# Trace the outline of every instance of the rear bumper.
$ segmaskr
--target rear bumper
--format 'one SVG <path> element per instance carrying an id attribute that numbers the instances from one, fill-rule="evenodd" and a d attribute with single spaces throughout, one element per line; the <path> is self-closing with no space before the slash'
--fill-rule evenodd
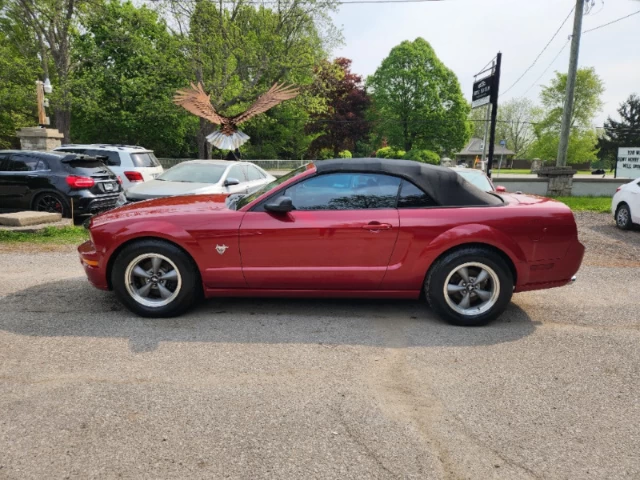
<path id="1" fill-rule="evenodd" d="M 117 192 L 113 194 L 96 196 L 97 195 L 85 196 L 72 196 L 73 202 L 73 210 L 75 215 L 90 215 L 115 208 L 120 192 Z"/>
<path id="2" fill-rule="evenodd" d="M 516 287 L 514 291 L 519 292 L 552 288 L 573 284 L 576 280 L 576 275 L 581 265 L 585 250 L 584 246 L 577 240 L 569 248 L 564 258 L 546 262 L 543 264 L 530 265 L 530 282 Z M 540 267 L 549 267 L 542 269 Z"/>
<path id="3" fill-rule="evenodd" d="M 97 288 L 104 290 L 108 290 L 109 288 L 106 276 L 106 263 L 103 256 L 98 252 L 96 250 L 93 242 L 90 240 L 78 246 L 78 252 L 80 257 L 80 261 L 84 269 L 90 283 L 94 285 Z"/>

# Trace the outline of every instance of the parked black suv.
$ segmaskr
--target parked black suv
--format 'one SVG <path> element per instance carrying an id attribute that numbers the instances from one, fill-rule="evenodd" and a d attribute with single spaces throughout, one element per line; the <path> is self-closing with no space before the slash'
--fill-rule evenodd
<path id="1" fill-rule="evenodd" d="M 4 209 L 58 212 L 70 218 L 72 210 L 74 216 L 88 215 L 113 208 L 122 189 L 120 179 L 99 159 L 87 155 L 53 152 L 0 150 L 0 208 Z"/>

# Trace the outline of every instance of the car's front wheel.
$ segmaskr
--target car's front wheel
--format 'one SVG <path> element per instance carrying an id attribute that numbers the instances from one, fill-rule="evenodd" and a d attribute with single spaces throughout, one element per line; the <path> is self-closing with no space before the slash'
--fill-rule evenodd
<path id="1" fill-rule="evenodd" d="M 144 317 L 170 317 L 180 315 L 193 305 L 200 298 L 201 286 L 197 268 L 192 259 L 176 245 L 161 240 L 143 240 L 126 246 L 118 255 L 113 266 L 111 279 L 113 288 L 121 302 L 133 312 Z"/>
<path id="2" fill-rule="evenodd" d="M 616 219 L 616 224 L 620 229 L 627 230 L 631 229 L 632 225 L 631 214 L 628 204 L 621 204 L 618 208 L 616 212 L 615 221 Z"/>
<path id="3" fill-rule="evenodd" d="M 483 325 L 496 318 L 504 311 L 511 299 L 513 291 L 513 278 L 510 270 L 504 259 L 492 250 L 475 247 L 457 249 L 439 258 L 429 271 L 425 283 L 425 295 L 433 310 L 450 323 L 463 326 L 476 326 Z"/>

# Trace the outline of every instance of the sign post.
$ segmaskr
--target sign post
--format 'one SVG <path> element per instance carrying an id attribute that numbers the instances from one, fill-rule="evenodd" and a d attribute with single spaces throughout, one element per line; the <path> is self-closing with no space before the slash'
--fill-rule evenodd
<path id="1" fill-rule="evenodd" d="M 472 108 L 476 108 L 485 105 L 490 104 L 491 113 L 489 147 L 488 160 L 486 170 L 487 175 L 490 179 L 492 172 L 496 124 L 501 63 L 502 54 L 499 52 L 496 58 L 495 65 L 491 67 L 491 75 L 474 81 L 472 97 Z M 478 76 L 486 72 L 480 72 Z"/>
<path id="2" fill-rule="evenodd" d="M 620 176 L 633 179 L 640 178 L 640 147 L 620 147 L 618 150 L 618 154 L 615 173 L 614 177 L 616 178 Z"/>

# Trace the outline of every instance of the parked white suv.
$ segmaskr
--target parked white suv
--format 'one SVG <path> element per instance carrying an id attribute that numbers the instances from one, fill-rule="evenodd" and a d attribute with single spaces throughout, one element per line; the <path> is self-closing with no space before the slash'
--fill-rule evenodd
<path id="1" fill-rule="evenodd" d="M 75 153 L 82 153 L 91 156 L 99 156 L 106 157 L 105 162 L 111 171 L 112 171 L 121 178 L 123 188 L 126 189 L 138 183 L 154 179 L 164 171 L 162 167 L 152 151 L 139 146 L 135 146 L 100 144 L 89 144 L 85 145 L 75 144 L 69 144 L 53 149 L 56 151 Z"/>

